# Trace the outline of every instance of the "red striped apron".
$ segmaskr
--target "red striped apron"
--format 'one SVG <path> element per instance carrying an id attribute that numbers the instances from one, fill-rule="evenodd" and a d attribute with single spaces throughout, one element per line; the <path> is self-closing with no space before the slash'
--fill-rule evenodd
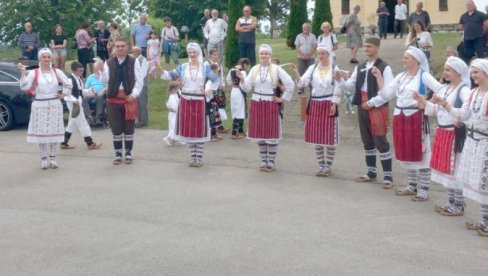
<path id="1" fill-rule="evenodd" d="M 413 162 L 420 162 L 423 158 L 422 150 L 423 118 L 423 110 L 417 110 L 414 114 L 407 116 L 401 111 L 399 115 L 395 115 L 393 121 L 393 133 L 395 153 L 396 158 L 398 161 Z"/>
<path id="2" fill-rule="evenodd" d="M 281 139 L 280 114 L 280 108 L 279 104 L 271 101 L 258 101 L 252 100 L 250 106 L 248 129 L 248 137 L 252 139 L 260 139 L 264 140 L 271 139 Z"/>
<path id="3" fill-rule="evenodd" d="M 323 100 L 317 100 L 311 99 L 310 101 L 309 114 L 306 119 L 305 124 L 305 142 L 313 144 L 326 145 L 336 145 L 338 141 L 338 130 L 337 117 L 329 115 L 333 104 L 331 101 Z"/>
<path id="4" fill-rule="evenodd" d="M 206 104 L 204 95 L 192 94 L 186 94 L 187 96 L 198 97 L 200 98 L 196 99 L 189 99 L 182 96 L 180 99 L 177 116 L 176 125 L 176 135 L 186 138 L 203 138 L 207 137 L 208 132 L 206 113 Z"/>
<path id="5" fill-rule="evenodd" d="M 454 152 L 455 134 L 454 129 L 446 129 L 446 127 L 439 127 L 436 132 L 434 140 L 434 144 L 432 150 L 432 155 L 430 163 L 431 170 L 432 169 L 442 173 L 450 175 L 454 175 L 455 160 L 456 156 Z"/>

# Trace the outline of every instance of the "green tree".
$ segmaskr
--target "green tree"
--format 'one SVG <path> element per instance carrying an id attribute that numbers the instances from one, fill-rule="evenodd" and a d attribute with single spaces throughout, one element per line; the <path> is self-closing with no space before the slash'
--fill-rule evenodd
<path id="1" fill-rule="evenodd" d="M 307 4 L 307 0 L 290 0 L 290 10 L 289 19 L 287 27 L 287 37 L 286 42 L 288 47 L 295 48 L 294 42 L 297 35 L 302 32 L 302 23 L 309 21 L 308 19 Z"/>
<path id="2" fill-rule="evenodd" d="M 110 22 L 121 12 L 121 0 L 86 0 L 82 1 L 62 0 L 23 0 L 21 1 L 0 1 L 0 23 L 0 36 L 3 43 L 12 45 L 16 45 L 18 36 L 23 32 L 23 25 L 24 21 L 28 20 L 32 22 L 34 30 L 40 34 L 41 41 L 45 44 L 49 43 L 55 24 L 62 24 L 64 32 L 69 38 L 73 37 L 76 30 L 84 20 L 92 20 L 90 21 L 102 20 Z"/>
<path id="3" fill-rule="evenodd" d="M 288 11 L 289 7 L 289 0 L 267 0 L 262 2 L 266 3 L 263 15 L 263 18 L 270 22 L 270 35 L 272 36 L 274 31 L 279 31 L 284 27 L 283 24 L 287 19 L 287 15 L 286 11 Z"/>
<path id="4" fill-rule="evenodd" d="M 238 20 L 242 13 L 242 10 L 245 4 L 244 0 L 228 0 L 228 17 L 229 15 L 228 24 L 227 36 L 225 48 L 224 54 L 225 52 L 225 65 L 229 68 L 237 63 L 240 55 L 238 47 L 236 47 L 238 44 L 238 33 L 235 29 L 235 26 Z"/>
<path id="5" fill-rule="evenodd" d="M 333 18 L 330 5 L 330 0 L 315 0 L 315 5 L 313 18 L 312 23 L 312 31 L 315 35 L 319 35 L 323 32 L 320 30 L 320 26 L 323 22 L 328 21 L 332 26 L 332 18 Z"/>

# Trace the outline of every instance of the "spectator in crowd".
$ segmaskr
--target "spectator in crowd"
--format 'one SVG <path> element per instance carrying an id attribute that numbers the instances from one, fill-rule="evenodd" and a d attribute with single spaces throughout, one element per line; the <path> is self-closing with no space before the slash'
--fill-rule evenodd
<path id="1" fill-rule="evenodd" d="M 85 101 L 83 101 L 83 110 L 89 121 L 90 125 L 99 126 L 103 124 L 102 118 L 105 101 L 105 94 L 107 90 L 106 84 L 102 82 L 100 75 L 100 71 L 104 68 L 102 63 L 98 63 L 94 65 L 94 70 L 93 74 L 89 75 L 86 81 L 85 88 L 90 91 L 87 96 Z M 95 118 L 92 117 L 92 113 L 90 109 L 90 104 L 95 105 Z"/>
<path id="2" fill-rule="evenodd" d="M 142 50 L 136 46 L 132 48 L 132 52 L 136 61 L 134 62 L 139 63 L 141 72 L 141 76 L 143 80 L 143 86 L 140 93 L 138 98 L 139 110 L 137 120 L 136 127 L 142 127 L 147 126 L 148 122 L 148 74 L 149 66 L 146 58 L 142 54 Z"/>
<path id="3" fill-rule="evenodd" d="M 152 29 L 151 25 L 146 24 L 147 20 L 147 14 L 145 13 L 141 13 L 139 19 L 139 23 L 133 26 L 132 31 L 131 29 L 130 41 L 132 46 L 136 46 L 140 48 L 142 52 L 142 54 L 145 58 L 147 55 L 147 42 L 149 39 L 149 35 L 152 30 Z"/>
<path id="4" fill-rule="evenodd" d="M 149 75 L 153 78 L 156 78 L 156 73 L 157 69 L 160 65 L 161 44 L 159 39 L 158 39 L 156 34 L 153 30 L 150 34 L 150 38 L 148 41 L 147 52 L 148 58 L 147 56 L 148 63 L 150 63 Z"/>
<path id="5" fill-rule="evenodd" d="M 321 29 L 323 33 L 317 39 L 317 46 L 324 45 L 330 49 L 331 49 L 330 54 L 330 55 L 334 62 L 336 61 L 336 55 L 335 51 L 337 50 L 338 46 L 338 41 L 336 35 L 333 33 L 331 24 L 328 22 L 323 22 L 321 25 Z"/>
<path id="6" fill-rule="evenodd" d="M 416 5 L 416 10 L 412 13 L 410 15 L 408 21 L 409 25 L 412 26 L 415 21 L 421 21 L 425 27 L 426 31 L 430 29 L 431 22 L 430 17 L 428 12 L 423 10 L 423 2 L 418 2 Z"/>
<path id="7" fill-rule="evenodd" d="M 418 48 L 423 51 L 426 55 L 428 60 L 430 60 L 430 50 L 433 46 L 433 42 L 430 32 L 426 31 L 425 27 L 421 21 L 414 21 L 412 25 L 412 29 L 409 36 L 407 38 L 405 46 L 408 50 L 409 45 Z"/>
<path id="8" fill-rule="evenodd" d="M 210 11 L 209 9 L 204 9 L 204 15 L 201 19 L 200 22 L 200 26 L 201 26 L 204 45 L 203 51 L 204 53 L 205 58 L 209 57 L 208 56 L 207 46 L 208 44 L 208 40 L 205 36 L 205 28 L 207 21 L 211 18 Z"/>
<path id="9" fill-rule="evenodd" d="M 54 29 L 55 32 L 51 38 L 50 45 L 51 48 L 53 52 L 53 57 L 54 63 L 53 63 L 55 67 L 64 71 L 65 69 L 65 64 L 67 53 L 67 39 L 66 35 L 63 34 L 63 30 L 61 25 L 57 24 Z"/>
<path id="10" fill-rule="evenodd" d="M 358 15 L 360 11 L 360 7 L 357 3 L 353 7 L 353 11 L 348 17 L 346 22 L 347 32 L 347 41 L 346 46 L 351 49 L 351 56 L 350 63 L 356 64 L 358 61 L 356 57 L 358 49 L 362 47 L 363 44 L 360 23 Z"/>
<path id="11" fill-rule="evenodd" d="M 460 53 L 463 60 L 468 64 L 475 55 L 479 58 L 483 58 L 484 56 L 483 34 L 488 30 L 488 19 L 487 15 L 477 10 L 475 3 L 471 0 L 467 0 L 466 5 L 467 11 L 461 15 L 460 20 L 460 29 L 464 31 L 462 53 Z"/>
<path id="12" fill-rule="evenodd" d="M 222 17 L 222 19 L 226 22 L 228 22 L 228 13 L 227 12 L 223 12 Z"/>
<path id="13" fill-rule="evenodd" d="M 390 10 L 386 7 L 386 3 L 383 1 L 381 1 L 376 13 L 378 17 L 379 35 L 380 39 L 386 39 L 387 37 L 388 19 L 390 15 Z"/>
<path id="14" fill-rule="evenodd" d="M 446 51 L 446 58 L 453 56 L 454 57 L 458 57 L 458 53 L 454 47 L 452 46 L 447 46 Z"/>
<path id="15" fill-rule="evenodd" d="M 211 49 L 217 49 L 219 53 L 219 64 L 222 64 L 224 52 L 224 41 L 226 37 L 227 26 L 227 22 L 217 16 L 219 16 L 219 12 L 215 9 L 211 11 L 212 18 L 206 22 L 204 30 L 204 35 L 208 41 L 207 50 L 208 51 Z"/>
<path id="16" fill-rule="evenodd" d="M 37 53 L 40 46 L 40 41 L 39 34 L 34 32 L 33 33 L 33 28 L 31 22 L 28 21 L 24 23 L 24 28 L 25 32 L 24 32 L 19 36 L 18 43 L 20 50 L 21 48 L 22 54 L 22 58 L 24 59 L 33 60 L 37 60 Z"/>
<path id="17" fill-rule="evenodd" d="M 116 23 L 111 23 L 109 27 L 110 35 L 108 45 L 107 44 L 108 52 L 111 54 L 109 55 L 113 55 L 115 50 L 114 45 L 116 40 L 121 37 L 121 35 L 118 29 L 118 24 Z"/>
<path id="18" fill-rule="evenodd" d="M 75 37 L 77 45 L 78 60 L 83 66 L 84 71 L 83 74 L 83 78 L 86 78 L 87 70 L 87 64 L 93 64 L 93 54 L 92 45 L 95 39 L 90 36 L 90 24 L 88 21 L 84 21 L 76 32 Z"/>
<path id="19" fill-rule="evenodd" d="M 251 66 L 254 66 L 256 62 L 255 51 L 255 47 L 256 37 L 255 30 L 257 26 L 257 19 L 251 15 L 252 11 L 250 6 L 246 5 L 243 9 L 243 17 L 239 18 L 236 24 L 235 30 L 239 33 L 239 37 L 238 42 L 240 54 L 240 58 L 247 58 L 251 61 Z"/>
<path id="20" fill-rule="evenodd" d="M 104 61 L 108 59 L 109 58 L 109 54 L 107 45 L 111 35 L 109 31 L 105 28 L 105 24 L 103 21 L 99 21 L 95 24 L 97 24 L 97 29 L 95 32 L 94 36 L 96 39 L 97 56 L 102 60 Z"/>
<path id="21" fill-rule="evenodd" d="M 403 2 L 403 0 L 398 0 L 396 5 L 395 6 L 395 11 L 394 32 L 394 38 L 396 39 L 397 35 L 400 34 L 400 38 L 404 38 L 403 37 L 405 22 L 406 18 L 407 20 L 407 7 Z"/>
<path id="22" fill-rule="evenodd" d="M 165 58 L 165 66 L 167 71 L 171 70 L 170 69 L 170 58 L 172 59 L 175 66 L 179 66 L 178 53 L 178 42 L 180 39 L 179 33 L 177 28 L 172 25 L 172 20 L 169 16 L 164 18 L 165 26 L 161 29 L 162 48 L 162 52 Z"/>
<path id="23" fill-rule="evenodd" d="M 317 48 L 317 42 L 316 38 L 314 34 L 310 32 L 311 28 L 311 23 L 307 22 L 302 25 L 302 33 L 298 34 L 295 40 L 294 44 L 296 48 L 297 55 L 297 59 L 298 71 L 300 75 L 303 75 L 308 68 L 315 62 L 314 58 L 314 54 Z M 304 88 L 299 88 L 298 94 L 304 93 Z"/>

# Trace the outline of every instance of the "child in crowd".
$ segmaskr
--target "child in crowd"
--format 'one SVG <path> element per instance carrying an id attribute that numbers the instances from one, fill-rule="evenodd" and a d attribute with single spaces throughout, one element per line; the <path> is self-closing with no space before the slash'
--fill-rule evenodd
<path id="1" fill-rule="evenodd" d="M 246 98 L 247 94 L 241 90 L 239 84 L 240 80 L 237 76 L 237 71 L 240 71 L 245 79 L 247 75 L 246 71 L 250 66 L 250 60 L 246 58 L 241 58 L 235 68 L 231 69 L 228 74 L 226 79 L 229 86 L 232 86 L 230 102 L 231 104 L 231 112 L 233 120 L 232 136 L 230 137 L 233 139 L 241 139 L 246 137 L 244 130 L 244 121 L 247 117 L 247 100 Z"/>
<path id="2" fill-rule="evenodd" d="M 168 92 L 169 97 L 166 103 L 168 110 L 168 132 L 167 136 L 162 139 L 169 146 L 173 146 L 176 142 L 176 133 L 175 135 L 176 120 L 179 102 L 180 92 L 181 85 L 179 81 L 171 81 L 169 85 Z"/>
<path id="3" fill-rule="evenodd" d="M 213 95 L 207 95 L 206 99 L 207 103 L 207 110 L 209 118 L 210 125 L 211 131 L 211 142 L 219 141 L 224 138 L 217 134 L 218 130 L 223 128 L 222 122 L 220 116 L 218 104 L 215 96 L 217 91 L 213 91 Z M 218 76 L 220 75 L 220 68 L 218 64 L 214 63 L 210 65 L 211 70 Z M 211 80 L 208 80 L 205 86 L 205 90 L 208 91 L 212 85 Z"/>
<path id="4" fill-rule="evenodd" d="M 159 58 L 161 46 L 160 48 L 160 42 L 155 32 L 151 30 L 150 34 L 150 38 L 147 43 L 147 59 L 150 64 L 149 68 L 149 76 L 153 78 L 156 78 L 156 70 L 158 66 L 159 68 Z"/>
<path id="5" fill-rule="evenodd" d="M 225 110 L 226 106 L 226 96 L 224 91 L 225 83 L 224 74 L 224 70 L 223 66 L 219 62 L 219 53 L 217 49 L 211 49 L 209 52 L 209 59 L 205 63 L 210 66 L 214 64 L 218 66 L 219 74 L 217 74 L 220 84 L 218 89 L 214 93 L 215 101 L 217 102 L 219 115 L 221 121 L 227 120 L 227 115 Z M 222 124 L 217 130 L 218 133 L 226 133 L 230 131 L 226 129 Z"/>

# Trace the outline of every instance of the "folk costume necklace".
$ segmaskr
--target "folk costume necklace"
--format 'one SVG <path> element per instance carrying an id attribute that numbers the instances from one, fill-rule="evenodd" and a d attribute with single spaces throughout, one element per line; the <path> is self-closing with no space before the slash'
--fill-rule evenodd
<path id="1" fill-rule="evenodd" d="M 54 83 L 55 79 L 53 75 L 53 73 L 51 69 L 50 68 L 49 73 L 45 72 L 40 69 L 42 74 L 41 74 L 43 79 L 49 84 L 50 84 Z M 47 74 L 49 74 L 51 77 L 51 81 L 50 81 L 44 76 Z"/>
<path id="2" fill-rule="evenodd" d="M 195 68 L 194 66 L 193 68 L 191 64 L 189 64 L 190 73 L 190 77 L 193 82 L 195 82 L 197 80 L 200 68 L 200 67 L 199 63 L 198 66 Z M 196 70 L 196 71 L 194 74 L 193 72 Z"/>
<path id="3" fill-rule="evenodd" d="M 446 88 L 446 92 L 443 98 L 447 101 L 447 99 L 452 93 L 459 85 L 454 87 L 450 90 L 449 91 L 450 86 L 447 86 Z"/>
<path id="4" fill-rule="evenodd" d="M 269 73 L 270 67 L 272 65 L 268 65 L 266 68 L 266 70 L 263 70 L 263 66 L 262 68 L 260 64 L 259 66 L 260 74 L 260 81 L 261 83 L 265 83 L 267 79 L 267 77 Z"/>
<path id="5" fill-rule="evenodd" d="M 320 64 L 319 66 L 319 77 L 320 79 L 324 79 L 326 77 L 329 70 L 329 66 L 328 65 L 323 67 Z"/>
<path id="6" fill-rule="evenodd" d="M 398 86 L 397 87 L 397 93 L 398 95 L 402 94 L 405 89 L 408 85 L 415 77 L 418 74 L 416 74 L 413 76 L 408 76 L 408 74 L 409 73 L 405 72 L 403 77 Z M 405 82 L 408 77 L 409 79 L 405 84 Z"/>
<path id="7" fill-rule="evenodd" d="M 476 91 L 476 93 L 474 96 L 474 100 L 473 105 L 471 109 L 473 113 L 477 115 L 480 112 L 481 108 L 486 92 L 485 92 L 482 94 L 478 93 L 480 92 L 480 88 L 479 87 Z"/>

